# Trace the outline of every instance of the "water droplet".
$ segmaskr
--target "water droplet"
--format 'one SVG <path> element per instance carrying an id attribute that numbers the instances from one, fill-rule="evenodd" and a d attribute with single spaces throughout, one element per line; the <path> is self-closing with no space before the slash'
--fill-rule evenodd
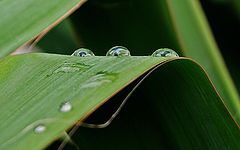
<path id="1" fill-rule="evenodd" d="M 13 136 L 7 140 L 1 145 L 0 146 L 1 148 L 0 149 L 4 147 L 8 147 L 11 144 L 16 143 L 16 141 L 18 141 L 24 137 L 26 137 L 24 136 L 30 132 L 33 132 L 37 134 L 43 133 L 47 129 L 45 125 L 43 124 L 47 124 L 56 123 L 58 120 L 59 122 L 60 123 L 65 122 L 65 119 L 61 120 L 58 118 L 47 118 L 43 119 L 37 120 L 26 126 L 19 131 Z"/>
<path id="2" fill-rule="evenodd" d="M 46 130 L 46 126 L 42 125 L 44 124 L 40 124 L 38 125 L 34 128 L 34 132 L 38 134 L 41 133 L 42 133 Z"/>
<path id="3" fill-rule="evenodd" d="M 81 48 L 79 49 L 78 49 L 75 51 L 74 52 L 71 56 L 85 57 L 94 56 L 95 56 L 93 52 L 90 50 L 85 48 Z"/>
<path id="4" fill-rule="evenodd" d="M 173 50 L 166 48 L 162 48 L 157 50 L 151 55 L 154 57 L 179 57 L 179 55 Z"/>
<path id="5" fill-rule="evenodd" d="M 126 47 L 120 46 L 114 46 L 116 47 L 112 47 L 107 53 L 106 56 L 130 56 L 130 52 Z"/>
<path id="6" fill-rule="evenodd" d="M 75 72 L 80 70 L 80 68 L 67 66 L 63 66 L 59 68 L 54 71 L 53 73 L 58 73 L 62 72 L 63 73 L 70 73 Z"/>
<path id="7" fill-rule="evenodd" d="M 86 70 L 91 67 L 88 65 L 87 65 L 80 63 L 65 63 L 59 67 L 55 70 L 54 71 L 53 73 L 71 73 L 73 72 Z"/>
<path id="8" fill-rule="evenodd" d="M 65 102 L 61 104 L 60 107 L 60 111 L 63 112 L 67 112 L 71 111 L 72 107 L 71 103 L 69 102 Z"/>
<path id="9" fill-rule="evenodd" d="M 116 79 L 117 75 L 116 73 L 100 72 L 98 73 L 94 76 L 90 78 L 83 84 L 82 84 L 81 88 L 92 88 L 100 86 L 104 84 L 113 82 Z"/>

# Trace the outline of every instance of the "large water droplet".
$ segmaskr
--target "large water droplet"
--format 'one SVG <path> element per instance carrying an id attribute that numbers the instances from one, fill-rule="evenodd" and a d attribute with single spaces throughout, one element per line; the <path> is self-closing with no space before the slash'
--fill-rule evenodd
<path id="1" fill-rule="evenodd" d="M 37 125 L 34 129 L 34 132 L 38 134 L 41 133 L 42 133 L 46 130 L 46 126 L 42 124 Z"/>
<path id="2" fill-rule="evenodd" d="M 79 49 L 78 49 L 75 51 L 74 52 L 71 56 L 85 57 L 94 56 L 95 56 L 93 52 L 90 50 L 85 48 L 81 48 Z"/>
<path id="3" fill-rule="evenodd" d="M 130 56 L 130 52 L 126 47 L 120 46 L 114 46 L 116 47 L 112 47 L 107 53 L 106 56 Z"/>
<path id="4" fill-rule="evenodd" d="M 179 57 L 179 56 L 174 50 L 167 48 L 162 48 L 157 50 L 151 55 L 154 57 Z"/>
<path id="5" fill-rule="evenodd" d="M 60 111 L 63 112 L 67 112 L 71 111 L 72 107 L 71 103 L 69 102 L 65 102 L 61 104 L 60 107 Z"/>

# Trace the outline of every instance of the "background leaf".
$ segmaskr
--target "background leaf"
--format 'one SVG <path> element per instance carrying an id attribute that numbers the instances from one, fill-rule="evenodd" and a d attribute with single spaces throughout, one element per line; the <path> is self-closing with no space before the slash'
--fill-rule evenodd
<path id="1" fill-rule="evenodd" d="M 202 0 L 202 5 L 215 38 L 220 49 L 223 57 L 226 63 L 227 67 L 230 72 L 233 79 L 238 90 L 239 93 L 240 91 L 240 81 L 238 77 L 240 76 L 239 65 L 240 67 L 240 62 L 236 53 L 240 47 L 238 44 L 239 39 L 238 41 L 237 35 L 239 35 L 240 34 L 240 30 L 239 25 L 240 27 L 239 17 L 234 13 L 234 9 L 230 5 L 232 1 L 217 2 L 212 2 L 208 0 L 204 0 L 203 2 Z"/>
<path id="2" fill-rule="evenodd" d="M 35 37 L 43 31 L 43 33 L 47 31 L 66 17 L 72 12 L 78 8 L 86 0 L 50 0 L 52 1 L 44 0 L 19 0 L 15 1 L 9 0 L 2 0 L 0 3 L 0 14 L 1 18 L 0 23 L 0 57 L 2 57 L 17 49 L 19 47 L 28 41 L 29 41 Z"/>
<path id="3" fill-rule="evenodd" d="M 206 70 L 209 74 L 213 82 L 223 99 L 229 110 L 238 121 L 240 121 L 240 105 L 239 96 L 230 76 L 220 53 L 212 35 L 203 12 L 200 5 L 199 1 L 184 0 L 184 2 L 180 2 L 176 0 L 171 0 L 167 2 L 172 18 L 175 29 L 178 34 L 179 41 L 183 51 L 185 55 L 194 59 L 200 63 Z"/>

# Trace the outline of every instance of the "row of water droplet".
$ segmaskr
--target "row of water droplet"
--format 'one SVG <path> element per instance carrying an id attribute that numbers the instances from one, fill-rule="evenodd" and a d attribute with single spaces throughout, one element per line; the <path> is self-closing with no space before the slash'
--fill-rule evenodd
<path id="1" fill-rule="evenodd" d="M 112 47 L 107 53 L 106 56 L 131 56 L 130 53 L 130 52 L 126 47 L 120 46 L 114 46 L 116 47 Z M 162 48 L 157 50 L 151 55 L 154 57 L 179 57 L 179 56 L 174 50 L 167 48 Z M 81 48 L 77 50 L 71 55 L 73 56 L 84 57 L 95 56 L 93 52 L 90 50 L 85 48 Z"/>

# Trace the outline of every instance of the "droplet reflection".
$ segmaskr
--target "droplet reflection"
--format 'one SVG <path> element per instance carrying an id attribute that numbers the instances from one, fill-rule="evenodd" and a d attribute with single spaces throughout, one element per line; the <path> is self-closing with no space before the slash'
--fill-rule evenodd
<path id="1" fill-rule="evenodd" d="M 120 46 L 114 46 L 116 47 L 112 47 L 107 53 L 106 56 L 130 56 L 130 52 L 126 47 Z"/>
<path id="2" fill-rule="evenodd" d="M 179 57 L 179 56 L 174 50 L 167 48 L 162 48 L 157 50 L 151 55 L 154 57 Z"/>
<path id="3" fill-rule="evenodd" d="M 85 48 L 81 48 L 75 51 L 74 52 L 72 55 L 73 56 L 84 57 L 95 56 L 93 52 L 90 50 Z"/>

